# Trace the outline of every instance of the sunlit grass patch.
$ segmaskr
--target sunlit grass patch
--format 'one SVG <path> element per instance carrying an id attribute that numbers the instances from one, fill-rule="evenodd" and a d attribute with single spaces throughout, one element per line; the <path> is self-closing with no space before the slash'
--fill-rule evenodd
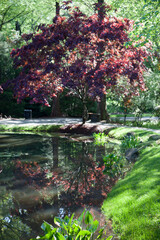
<path id="1" fill-rule="evenodd" d="M 113 226 L 117 234 L 121 236 L 121 240 L 127 240 L 125 239 L 134 240 L 158 240 L 160 235 L 160 216 L 159 212 L 160 208 L 160 146 L 159 145 L 147 148 L 142 151 L 139 157 L 139 161 L 136 162 L 131 172 L 129 172 L 125 178 L 119 181 L 115 187 L 114 187 L 106 200 L 103 205 L 103 209 L 105 214 L 107 218 L 111 218 L 113 222 Z"/>
<path id="2" fill-rule="evenodd" d="M 134 132 L 136 136 L 140 137 L 142 140 L 143 141 L 149 140 L 148 139 L 149 137 L 154 134 L 155 136 L 155 133 L 151 131 L 145 131 L 142 129 L 137 129 L 133 127 L 118 127 L 120 128 L 116 128 L 112 130 L 109 132 L 109 136 L 112 137 L 119 139 L 123 139 L 124 136 L 129 132 Z"/>

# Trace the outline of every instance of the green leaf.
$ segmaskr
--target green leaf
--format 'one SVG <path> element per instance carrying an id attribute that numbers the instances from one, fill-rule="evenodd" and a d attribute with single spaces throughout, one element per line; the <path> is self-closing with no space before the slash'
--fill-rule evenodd
<path id="1" fill-rule="evenodd" d="M 100 229 L 99 234 L 97 238 L 97 239 L 101 239 L 104 229 Z"/>
<path id="2" fill-rule="evenodd" d="M 82 228 L 78 225 L 74 223 L 72 226 L 73 229 L 75 234 L 77 235 L 81 229 Z"/>
<path id="3" fill-rule="evenodd" d="M 93 222 L 93 218 L 92 214 L 88 211 L 87 210 L 85 217 L 85 224 L 92 224 Z"/>
<path id="4" fill-rule="evenodd" d="M 79 222 L 82 223 L 84 215 L 86 210 L 84 210 L 78 219 Z"/>
<path id="5" fill-rule="evenodd" d="M 64 221 L 61 226 L 62 228 L 62 230 L 68 231 L 68 227 L 65 223 Z"/>
<path id="6" fill-rule="evenodd" d="M 54 217 L 54 222 L 57 226 L 61 226 L 63 221 L 62 219 L 58 217 Z"/>
<path id="7" fill-rule="evenodd" d="M 97 229 L 99 225 L 99 224 L 98 220 L 95 220 L 92 224 L 88 230 L 92 232 L 90 233 L 94 233 Z"/>
<path id="8" fill-rule="evenodd" d="M 114 236 L 110 236 L 105 240 L 111 240 L 113 237 Z"/>
<path id="9" fill-rule="evenodd" d="M 69 221 L 69 224 L 70 226 L 74 217 L 74 213 L 73 213 Z"/>
<path id="10" fill-rule="evenodd" d="M 57 232 L 56 233 L 55 235 L 57 240 L 65 240 L 65 238 L 61 233 Z"/>
<path id="11" fill-rule="evenodd" d="M 45 233 L 48 233 L 52 231 L 53 230 L 53 226 L 46 222 L 45 222 L 41 225 L 41 229 L 45 231 Z"/>
<path id="12" fill-rule="evenodd" d="M 53 236 L 53 232 L 48 232 L 50 233 L 47 233 L 44 237 L 45 240 L 48 239 L 46 240 L 51 240 Z"/>
<path id="13" fill-rule="evenodd" d="M 91 236 L 91 232 L 90 232 L 87 230 L 81 230 L 75 239 L 76 240 L 81 236 L 84 237 L 88 236 L 89 238 Z"/>
<path id="14" fill-rule="evenodd" d="M 65 223 L 67 223 L 68 225 L 70 218 L 66 215 L 64 219 Z"/>

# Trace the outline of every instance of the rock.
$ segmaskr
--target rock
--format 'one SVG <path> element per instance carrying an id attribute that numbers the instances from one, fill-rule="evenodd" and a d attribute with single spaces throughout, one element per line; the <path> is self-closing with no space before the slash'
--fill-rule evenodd
<path id="1" fill-rule="evenodd" d="M 133 132 L 128 132 L 124 137 L 123 139 L 133 137 L 135 137 L 135 133 Z"/>
<path id="2" fill-rule="evenodd" d="M 160 139 L 160 135 L 151 135 L 148 140 L 150 141 L 151 140 L 155 140 L 155 141 Z"/>
<path id="3" fill-rule="evenodd" d="M 135 162 L 136 158 L 138 157 L 139 153 L 137 148 L 131 148 L 127 149 L 125 153 L 125 158 L 126 156 L 127 161 L 131 162 Z"/>
<path id="4" fill-rule="evenodd" d="M 156 107 L 155 108 L 155 115 L 158 117 L 160 117 L 160 105 Z"/>
<path id="5" fill-rule="evenodd" d="M 157 145 L 160 145 L 160 139 L 156 141 Z"/>

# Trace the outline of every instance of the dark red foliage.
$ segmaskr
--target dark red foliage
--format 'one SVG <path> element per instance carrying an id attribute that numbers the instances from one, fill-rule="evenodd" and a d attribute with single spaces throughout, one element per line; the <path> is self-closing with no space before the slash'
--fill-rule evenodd
<path id="1" fill-rule="evenodd" d="M 41 188 L 43 185 L 43 187 L 47 185 L 48 185 L 48 181 L 46 175 L 47 172 L 41 169 L 41 168 L 36 162 L 32 163 L 23 163 L 20 161 L 16 161 L 15 167 L 16 169 L 15 173 L 15 177 L 18 179 L 21 179 L 25 180 L 25 184 L 27 185 L 31 185 L 37 188 Z"/>
<path id="2" fill-rule="evenodd" d="M 100 99 L 101 96 L 106 93 L 106 89 L 109 89 L 117 84 L 118 79 L 125 76 L 128 80 L 128 85 L 136 84 L 135 91 L 144 89 L 143 76 L 143 72 L 145 68 L 143 64 L 147 56 L 147 52 L 145 48 L 137 47 L 133 45 L 125 46 L 125 43 L 130 41 L 128 34 L 132 27 L 132 22 L 127 19 L 119 19 L 115 17 L 106 16 L 101 22 L 96 14 L 88 17 L 77 8 L 72 11 L 66 1 L 65 6 L 70 9 L 68 18 L 57 16 L 53 19 L 53 24 L 49 25 L 41 25 L 37 34 L 22 35 L 27 44 L 16 50 L 14 48 L 11 53 L 16 68 L 21 68 L 21 72 L 19 76 L 10 83 L 13 87 L 15 96 L 19 102 L 26 97 L 30 97 L 33 101 L 48 105 L 48 99 L 55 96 L 65 88 L 78 95 L 80 99 L 85 100 L 89 97 Z M 103 45 L 103 51 L 100 51 L 101 45 Z"/>
<path id="3" fill-rule="evenodd" d="M 25 203 L 28 207 L 28 211 L 31 212 L 38 206 L 40 208 L 44 204 L 45 206 L 45 198 L 49 197 L 49 192 L 53 190 L 56 186 L 56 189 L 61 189 L 61 192 L 59 196 L 59 204 L 67 207 L 85 206 L 86 204 L 92 206 L 100 206 L 102 202 L 107 195 L 111 188 L 110 184 L 111 184 L 104 174 L 103 175 L 104 166 L 97 166 L 97 163 L 93 161 L 92 155 L 89 155 L 87 160 L 83 163 L 79 164 L 79 168 L 75 168 L 75 171 L 70 171 L 62 172 L 56 169 L 52 171 L 52 178 L 47 178 L 47 171 L 42 169 L 36 162 L 32 163 L 25 163 L 20 161 L 16 161 L 15 166 L 15 180 L 20 180 L 19 182 L 20 184 L 22 180 L 22 185 L 17 186 L 15 181 L 15 187 L 21 188 L 22 187 L 27 186 L 32 188 L 34 193 L 32 199 L 32 203 Z M 19 199 L 22 209 L 24 208 L 24 204 L 25 200 Z M 23 193 L 25 195 L 25 189 Z M 15 197 L 18 198 L 18 195 Z M 55 198 L 55 195 L 52 197 Z M 54 198 L 54 202 L 56 201 Z M 25 205 L 25 209 L 27 208 Z"/>

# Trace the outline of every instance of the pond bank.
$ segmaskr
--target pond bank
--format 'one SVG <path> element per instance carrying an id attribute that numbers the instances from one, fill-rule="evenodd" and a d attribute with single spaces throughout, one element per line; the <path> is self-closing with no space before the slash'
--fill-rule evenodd
<path id="1" fill-rule="evenodd" d="M 142 139 L 142 140 L 146 146 L 149 142 L 149 145 L 141 151 L 139 156 L 132 170 L 128 172 L 124 179 L 119 180 L 117 184 L 113 187 L 111 191 L 108 195 L 106 200 L 105 200 L 102 208 L 106 218 L 112 220 L 112 224 L 115 234 L 119 236 L 121 240 L 138 240 L 136 239 L 145 240 L 158 240 L 160 235 L 160 217 L 159 213 L 160 207 L 160 193 L 159 195 L 160 187 L 160 141 L 148 141 L 150 136 L 154 134 L 154 132 L 147 132 L 143 130 L 139 129 L 129 128 L 131 129 L 123 128 L 116 128 L 118 129 L 111 130 L 109 134 L 113 137 L 118 139 L 122 139 L 127 132 L 133 132 Z"/>
<path id="2" fill-rule="evenodd" d="M 27 120 L 21 119 L 1 119 L 0 122 L 0 131 L 3 132 L 22 132 L 26 131 L 31 132 L 46 132 L 50 133 L 59 131 L 60 132 L 64 132 L 73 134 L 75 133 L 91 135 L 95 132 L 97 133 L 100 132 L 104 132 L 108 133 L 108 131 L 114 128 L 120 127 L 124 127 L 130 129 L 130 127 L 126 126 L 122 125 L 124 124 L 107 123 L 104 121 L 93 123 L 92 124 L 89 120 L 84 124 L 82 124 L 82 119 L 80 118 L 46 118 L 42 119 L 31 119 Z M 152 132 L 160 134 L 160 130 L 159 130 L 144 128 L 133 127 L 133 129 L 141 129 L 147 131 L 152 131 Z"/>
<path id="3" fill-rule="evenodd" d="M 160 223 L 160 217 L 159 213 L 160 205 L 160 200 L 158 191 L 160 191 L 159 185 L 160 173 L 160 145 L 154 140 L 149 146 L 142 150 L 139 157 L 132 170 L 126 175 L 124 179 L 119 180 L 119 181 L 108 196 L 103 205 L 103 210 L 107 218 L 112 220 L 114 230 L 116 235 L 120 236 L 122 240 L 128 239 L 133 240 L 137 239 L 144 240 L 158 240 L 160 235 L 160 231 L 159 227 Z M 122 127 L 117 127 L 121 125 L 113 124 L 99 123 L 93 124 L 87 123 L 83 125 L 79 123 L 71 125 L 67 124 L 64 128 L 63 124 L 55 125 L 51 124 L 45 125 L 30 125 L 26 126 L 25 124 L 22 126 L 18 125 L 0 125 L 0 131 L 23 132 L 28 131 L 37 133 L 62 131 L 72 133 L 77 133 L 77 131 L 82 134 L 86 134 L 90 135 L 94 132 L 109 132 L 110 137 L 117 139 L 122 139 L 127 132 L 135 132 L 136 136 L 140 137 L 144 143 L 147 143 L 149 137 L 160 132 L 160 130 L 145 129 L 132 127 L 132 128 L 124 126 Z"/>

